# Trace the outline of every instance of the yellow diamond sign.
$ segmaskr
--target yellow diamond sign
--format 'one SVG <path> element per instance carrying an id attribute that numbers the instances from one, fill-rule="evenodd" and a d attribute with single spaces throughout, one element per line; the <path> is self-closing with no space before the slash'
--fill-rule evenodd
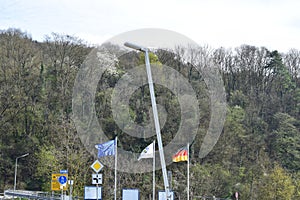
<path id="1" fill-rule="evenodd" d="M 91 165 L 91 167 L 97 174 L 100 170 L 101 172 L 101 170 L 103 167 L 102 163 L 97 160 Z"/>

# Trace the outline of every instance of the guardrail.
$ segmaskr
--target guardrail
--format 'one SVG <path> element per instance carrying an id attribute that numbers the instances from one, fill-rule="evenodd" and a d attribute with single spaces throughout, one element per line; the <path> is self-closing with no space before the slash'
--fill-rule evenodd
<path id="1" fill-rule="evenodd" d="M 61 200 L 61 196 L 59 195 L 53 195 L 46 192 L 33 191 L 19 190 L 5 190 L 4 193 L 4 198 L 2 199 L 11 199 L 19 197 L 20 198 L 32 199 L 45 200 Z"/>

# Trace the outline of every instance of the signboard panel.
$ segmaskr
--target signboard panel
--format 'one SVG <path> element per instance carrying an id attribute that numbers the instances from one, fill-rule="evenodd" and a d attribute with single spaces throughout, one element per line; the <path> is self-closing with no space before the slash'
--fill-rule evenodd
<path id="1" fill-rule="evenodd" d="M 166 196 L 165 191 L 160 191 L 158 192 L 159 196 L 158 200 L 166 200 Z M 174 200 L 174 193 L 175 192 L 171 191 L 170 190 L 171 200 Z"/>
<path id="2" fill-rule="evenodd" d="M 51 183 L 51 190 L 54 191 L 61 191 L 61 185 L 64 185 L 63 190 L 66 191 L 67 189 L 67 184 L 65 183 L 60 183 L 60 181 L 62 182 L 67 181 L 68 175 L 66 174 L 54 173 L 52 174 Z"/>
<path id="3" fill-rule="evenodd" d="M 137 189 L 123 189 L 122 192 L 122 200 L 139 200 L 139 190 Z"/>
<path id="4" fill-rule="evenodd" d="M 92 174 L 92 184 L 102 184 L 102 179 L 103 181 L 102 177 L 102 174 Z"/>
<path id="5" fill-rule="evenodd" d="M 65 170 L 60 170 L 60 174 L 68 174 L 68 170 L 67 170 L 63 169 Z"/>
<path id="6" fill-rule="evenodd" d="M 97 200 L 102 200 L 102 187 L 86 186 L 85 185 L 84 192 L 84 199 L 87 200 L 94 200 L 99 199 Z M 97 193 L 97 189 L 98 191 L 98 196 Z"/>

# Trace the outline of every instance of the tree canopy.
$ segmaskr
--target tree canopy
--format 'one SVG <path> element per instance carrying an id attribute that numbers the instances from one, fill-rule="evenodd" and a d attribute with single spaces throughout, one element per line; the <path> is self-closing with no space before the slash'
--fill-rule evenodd
<path id="1" fill-rule="evenodd" d="M 237 190 L 241 199 L 299 199 L 300 130 L 300 51 L 295 49 L 283 53 L 249 45 L 243 45 L 234 49 L 211 49 L 204 47 L 191 47 L 179 49 L 173 52 L 160 49 L 150 54 L 151 64 L 166 65 L 172 67 L 189 81 L 198 98 L 200 114 L 200 125 L 195 139 L 190 148 L 190 171 L 191 185 L 190 196 L 194 198 L 205 195 L 231 199 Z M 50 191 L 51 173 L 68 168 L 70 178 L 74 180 L 74 195 L 83 197 L 83 187 L 90 184 L 91 165 L 95 158 L 87 151 L 79 138 L 72 117 L 72 94 L 75 79 L 87 56 L 93 48 L 78 38 L 54 33 L 46 37 L 45 42 L 36 42 L 28 34 L 17 29 L 8 29 L 0 32 L 0 166 L 0 190 L 13 188 L 15 159 L 24 153 L 30 153 L 30 158 L 19 159 L 17 189 Z M 118 58 L 110 70 L 104 73 L 97 88 L 95 103 L 98 120 L 108 138 L 118 137 L 123 138 L 119 145 L 128 151 L 141 152 L 155 137 L 145 139 L 130 137 L 115 123 L 111 109 L 111 96 L 116 83 L 129 70 L 144 63 L 143 53 L 131 52 Z M 223 79 L 227 103 L 227 116 L 221 136 L 212 151 L 204 158 L 199 157 L 199 150 L 211 118 L 209 92 L 201 74 L 196 67 L 209 59 L 218 67 Z M 167 114 L 162 131 L 164 144 L 169 143 L 180 126 L 180 105 L 175 93 L 160 85 L 154 84 L 158 103 L 163 106 Z M 151 119 L 151 104 L 148 86 L 146 84 L 135 91 L 130 100 L 130 117 L 138 124 L 148 124 Z M 152 190 L 151 179 L 152 173 L 136 174 L 119 172 L 118 188 L 139 187 L 142 199 L 147 199 Z M 167 167 L 172 173 L 172 186 L 177 197 L 186 198 L 186 163 L 173 163 Z M 113 169 L 105 168 L 104 183 L 114 181 Z M 163 189 L 162 171 L 156 170 L 157 190 Z M 103 196 L 109 198 L 113 190 L 108 184 L 103 184 Z M 107 49 L 118 54 L 123 51 L 120 47 L 110 44 L 105 44 Z"/>

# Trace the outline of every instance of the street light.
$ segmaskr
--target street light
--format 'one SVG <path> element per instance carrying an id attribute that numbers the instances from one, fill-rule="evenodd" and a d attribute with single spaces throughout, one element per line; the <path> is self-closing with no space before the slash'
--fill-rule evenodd
<path id="1" fill-rule="evenodd" d="M 151 100 L 152 107 L 154 119 L 155 127 L 157 138 L 160 158 L 162 170 L 164 182 L 166 197 L 167 200 L 171 199 L 170 198 L 169 193 L 170 195 L 169 189 L 170 191 L 165 161 L 163 148 L 162 143 L 160 128 L 156 103 L 154 89 L 151 71 L 151 68 L 149 58 L 149 52 L 148 54 L 149 49 L 138 45 L 127 42 L 123 44 L 128 47 L 145 53 L 145 61 L 149 87 Z"/>
<path id="2" fill-rule="evenodd" d="M 25 157 L 29 155 L 29 153 L 27 153 L 25 154 L 20 156 L 16 158 L 15 165 L 15 169 L 14 184 L 14 192 L 16 190 L 16 186 L 17 172 L 17 162 L 19 158 L 21 158 Z"/>

